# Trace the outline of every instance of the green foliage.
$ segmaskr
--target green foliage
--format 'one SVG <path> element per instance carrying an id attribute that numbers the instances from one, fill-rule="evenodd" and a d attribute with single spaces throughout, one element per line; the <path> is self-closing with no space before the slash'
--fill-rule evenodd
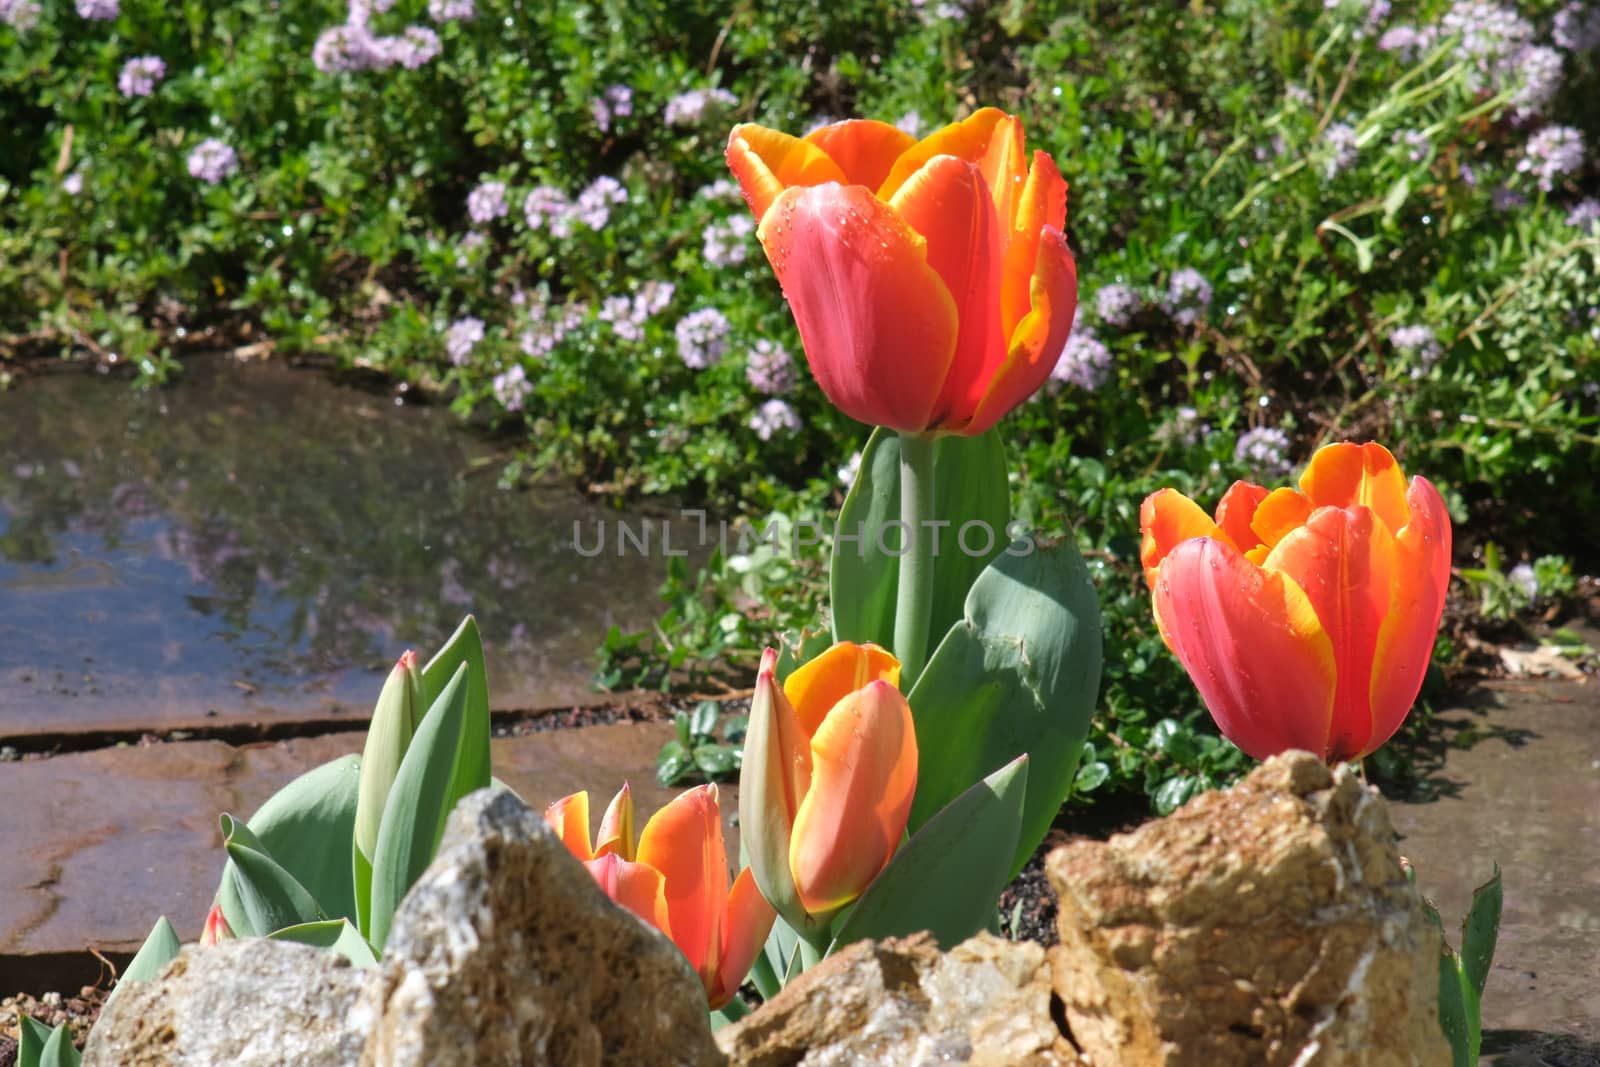
<path id="1" fill-rule="evenodd" d="M 17 1048 L 17 1067 L 78 1067 L 82 1058 L 73 1045 L 70 1030 L 66 1023 L 52 1029 L 26 1016 L 19 1016 L 19 1042 Z"/>
<path id="2" fill-rule="evenodd" d="M 1576 583 L 1570 562 L 1563 556 L 1549 554 L 1505 570 L 1500 550 L 1495 543 L 1489 542 L 1483 547 L 1481 567 L 1461 568 L 1458 575 L 1479 598 L 1479 614 L 1488 620 L 1507 621 L 1543 603 L 1557 602 L 1576 593 Z"/>
<path id="3" fill-rule="evenodd" d="M 675 735 L 659 752 L 656 763 L 657 778 L 664 785 L 670 787 L 735 780 L 742 764 L 742 748 L 748 717 L 744 714 L 724 713 L 723 705 L 716 701 L 699 701 L 691 712 L 678 711 L 674 717 Z"/>
<path id="4" fill-rule="evenodd" d="M 1482 1034 L 1480 1006 L 1496 946 L 1503 903 L 1501 873 L 1497 865 L 1491 879 L 1474 890 L 1469 912 L 1463 920 L 1459 952 L 1443 940 L 1439 966 L 1441 1026 L 1451 1043 L 1454 1067 L 1471 1067 L 1478 1063 Z M 1425 901 L 1426 914 L 1444 937 L 1443 924 L 1433 902 Z"/>

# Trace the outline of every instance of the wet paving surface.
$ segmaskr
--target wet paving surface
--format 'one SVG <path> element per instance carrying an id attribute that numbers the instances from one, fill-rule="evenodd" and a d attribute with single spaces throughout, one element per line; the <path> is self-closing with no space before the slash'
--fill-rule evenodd
<path id="1" fill-rule="evenodd" d="M 241 364 L 220 357 L 190 360 L 178 386 L 146 392 L 84 373 L 38 377 L 0 394 L 0 741 L 32 734 L 182 729 L 308 719 L 363 720 L 388 666 L 404 648 L 435 649 L 470 609 L 479 620 L 490 655 L 491 689 L 497 707 L 530 709 L 591 700 L 594 651 L 610 625 L 636 629 L 650 622 L 666 560 L 657 550 L 595 553 L 596 530 L 615 527 L 619 514 L 563 488 L 514 492 L 496 486 L 500 464 L 444 410 L 396 405 L 393 397 L 335 384 L 323 374 L 272 363 Z M 623 515 L 635 530 L 662 520 Z"/>
<path id="2" fill-rule="evenodd" d="M 1484 996 L 1485 1062 L 1511 1067 L 1600 1065 L 1600 684 L 1507 681 L 1475 690 L 1460 706 L 1440 713 L 1442 745 L 1433 754 L 1421 787 L 1390 807 L 1404 854 L 1416 865 L 1418 888 L 1435 901 L 1455 944 L 1474 886 L 1489 878 L 1496 862 L 1502 868 L 1505 901 L 1497 953 Z"/>

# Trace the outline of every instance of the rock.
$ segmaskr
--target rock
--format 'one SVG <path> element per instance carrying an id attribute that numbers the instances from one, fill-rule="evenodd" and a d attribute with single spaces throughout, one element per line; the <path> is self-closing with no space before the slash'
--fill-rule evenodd
<path id="1" fill-rule="evenodd" d="M 535 812 L 510 793 L 483 790 L 464 798 L 451 816 L 439 852 L 396 912 L 382 962 L 364 989 L 355 1015 L 371 1036 L 360 1062 L 368 1067 L 438 1067 L 507 1065 L 577 1067 L 602 1064 L 719 1065 L 725 1062 L 710 1035 L 703 989 L 680 952 L 665 937 L 610 901 Z"/>
<path id="2" fill-rule="evenodd" d="M 141 1067 L 211 1065 L 234 1067 L 345 1067 L 358 1061 L 367 1035 L 349 1019 L 364 974 L 333 953 L 297 943 L 244 938 L 210 947 L 187 946 L 154 981 L 130 984 L 111 1002 L 92 1030 L 83 1058 L 84 1067 Z"/>
<path id="3" fill-rule="evenodd" d="M 1383 799 L 1343 769 L 1332 773 L 1309 753 L 1290 753 L 1268 760 L 1235 788 L 1201 796 L 1172 815 L 1105 842 L 1073 841 L 1051 853 L 1046 868 L 1059 900 L 1060 947 L 1051 950 L 1056 986 L 1073 1039 L 1095 1065 L 1253 1064 L 1263 1067 L 1430 1067 L 1452 1061 L 1437 1015 L 1439 935 L 1424 916 L 1420 897 L 1402 874 Z"/>
<path id="4" fill-rule="evenodd" d="M 756 1012 L 717 1033 L 717 1042 L 736 1067 L 863 1067 L 956 1063 L 993 1067 L 1051 1067 L 1079 1062 L 1050 1016 L 1050 975 L 1044 949 L 1033 942 L 1012 943 L 983 932 L 942 956 L 930 934 L 922 933 L 907 938 L 854 944 L 813 967 Z"/>

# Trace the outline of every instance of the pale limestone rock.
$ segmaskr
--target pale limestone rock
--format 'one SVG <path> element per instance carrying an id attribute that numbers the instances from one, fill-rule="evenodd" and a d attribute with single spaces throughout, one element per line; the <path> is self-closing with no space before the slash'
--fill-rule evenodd
<path id="1" fill-rule="evenodd" d="M 925 933 L 906 938 L 853 944 L 809 970 L 758 1011 L 717 1033 L 717 1041 L 735 1067 L 918 1067 L 939 1064 L 968 1064 L 980 1067 L 1054 1067 L 1078 1062 L 1050 1017 L 1050 973 L 1042 947 L 1031 943 L 1014 943 L 982 933 L 941 956 L 931 935 Z"/>
<path id="2" fill-rule="evenodd" d="M 245 938 L 208 947 L 188 946 L 152 981 L 128 984 L 115 998 L 93 1028 L 83 1058 L 84 1067 L 262 1067 L 346 1067 L 358 1061 L 367 1035 L 350 1018 L 364 974 L 333 953 L 297 943 Z"/>
<path id="3" fill-rule="evenodd" d="M 1052 967 L 1072 1038 L 1096 1067 L 1186 1067 L 1193 1064 L 1248 1064 L 1259 1067 L 1431 1067 L 1452 1062 L 1437 1016 L 1439 935 L 1424 916 L 1420 897 L 1402 874 L 1384 801 L 1343 769 L 1332 773 L 1309 753 L 1290 753 L 1268 760 L 1234 789 L 1203 795 L 1170 816 L 1104 842 L 1074 841 L 1052 852 L 1046 868 L 1059 900 L 1060 946 L 1052 951 Z"/>

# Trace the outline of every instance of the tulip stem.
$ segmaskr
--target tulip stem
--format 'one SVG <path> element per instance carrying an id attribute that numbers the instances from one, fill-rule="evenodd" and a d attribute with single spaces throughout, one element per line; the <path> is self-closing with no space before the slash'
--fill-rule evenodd
<path id="1" fill-rule="evenodd" d="M 904 551 L 899 559 L 898 590 L 894 635 L 895 655 L 901 661 L 901 691 L 909 692 L 925 665 L 934 585 L 935 554 L 932 542 L 933 528 L 928 522 L 934 518 L 934 440 L 918 435 L 902 433 L 899 439 L 900 447 L 901 519 Z"/>

